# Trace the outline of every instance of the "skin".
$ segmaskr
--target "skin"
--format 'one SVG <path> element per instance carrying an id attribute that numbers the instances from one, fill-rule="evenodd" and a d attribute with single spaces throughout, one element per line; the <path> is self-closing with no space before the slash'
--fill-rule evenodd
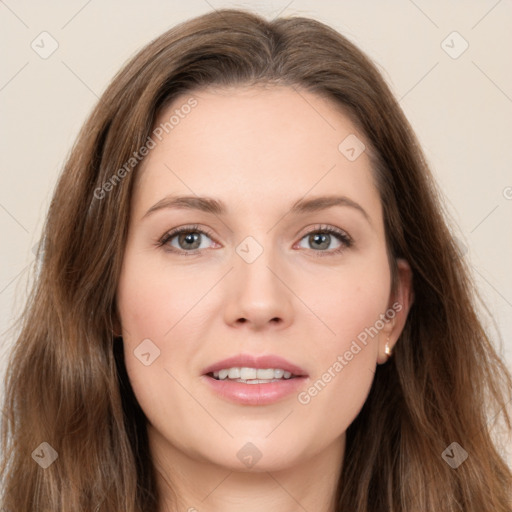
<path id="1" fill-rule="evenodd" d="M 399 285 L 395 294 L 391 290 L 390 264 L 386 250 L 382 208 L 367 152 L 350 162 L 337 148 L 350 133 L 369 144 L 339 107 L 315 94 L 286 87 L 254 88 L 206 89 L 177 98 L 156 124 L 193 96 L 198 103 L 149 153 L 138 172 L 132 200 L 130 225 L 117 296 L 127 371 L 136 396 L 148 419 L 148 434 L 162 499 L 159 512 L 181 510 L 219 512 L 275 510 L 294 512 L 299 509 L 331 512 L 345 449 L 345 433 L 367 399 L 377 365 L 386 362 L 385 343 L 393 347 L 405 323 L 411 300 L 411 272 L 408 263 L 399 259 Z M 362 348 L 307 404 L 299 403 L 296 393 L 268 406 L 237 405 L 213 393 L 201 377 L 204 367 L 241 352 L 279 355 L 307 370 L 309 377 L 302 390 L 307 390 L 346 352 L 364 329 L 374 325 L 395 302 L 402 307 Z M 228 207 L 222 216 L 191 209 L 163 208 L 144 217 L 147 211 L 168 194 L 216 197 Z M 346 205 L 305 214 L 289 214 L 290 206 L 300 198 L 334 194 L 346 196 L 366 210 L 368 221 L 358 209 Z M 213 234 L 200 236 L 200 247 L 178 235 L 160 247 L 157 242 L 171 229 L 193 223 Z M 247 236 L 252 236 L 264 250 L 254 262 L 248 263 L 235 250 Z M 147 367 L 133 354 L 138 345 L 149 337 L 161 354 Z M 354 240 L 348 248 L 333 235 L 317 242 L 307 234 L 321 232 L 320 226 L 340 228 Z M 236 455 L 249 442 L 261 452 L 261 459 L 251 468 L 243 464 Z"/>

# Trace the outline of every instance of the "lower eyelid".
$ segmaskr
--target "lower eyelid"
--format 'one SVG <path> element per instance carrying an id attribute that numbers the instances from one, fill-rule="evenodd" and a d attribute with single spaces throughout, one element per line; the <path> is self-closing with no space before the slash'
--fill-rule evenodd
<path id="1" fill-rule="evenodd" d="M 339 241 L 342 246 L 336 249 L 315 251 L 314 249 L 308 249 L 316 253 L 327 255 L 342 251 L 344 249 L 349 248 L 352 244 L 352 239 L 347 233 L 339 233 L 335 230 L 324 228 L 318 228 L 304 234 L 299 240 L 298 243 L 299 243 L 308 236 L 319 233 L 327 234 Z M 160 241 L 160 246 L 169 246 L 169 242 L 183 233 L 198 233 L 205 237 L 209 238 L 213 244 L 219 245 L 219 243 L 215 241 L 213 235 L 198 227 L 190 227 L 164 235 Z M 174 252 L 182 254 L 198 254 L 204 251 L 204 249 L 195 249 L 189 251 L 171 246 L 168 252 Z"/>

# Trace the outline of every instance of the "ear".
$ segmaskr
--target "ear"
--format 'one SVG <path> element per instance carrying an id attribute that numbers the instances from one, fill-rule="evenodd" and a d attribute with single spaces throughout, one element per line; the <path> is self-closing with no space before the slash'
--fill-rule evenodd
<path id="1" fill-rule="evenodd" d="M 385 352 L 386 341 L 392 351 L 405 325 L 410 308 L 414 300 L 414 296 L 412 284 L 412 271 L 408 262 L 404 259 L 397 259 L 398 281 L 396 290 L 391 292 L 389 300 L 387 314 L 388 320 L 379 335 L 379 349 L 377 363 L 381 364 L 385 363 L 389 357 Z"/>

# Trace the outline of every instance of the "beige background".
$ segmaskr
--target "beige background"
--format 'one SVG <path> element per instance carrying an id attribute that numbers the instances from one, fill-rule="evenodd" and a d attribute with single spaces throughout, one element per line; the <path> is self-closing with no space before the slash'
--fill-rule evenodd
<path id="1" fill-rule="evenodd" d="M 37 2 L 0 0 L 1 65 L 0 70 L 0 139 L 2 164 L 0 168 L 0 260 L 0 375 L 4 373 L 12 335 L 6 332 L 23 303 L 42 223 L 60 170 L 78 130 L 105 87 L 124 62 L 146 43 L 180 21 L 224 6 L 248 7 L 271 18 L 280 15 L 307 15 L 327 23 L 348 37 L 377 62 L 416 132 L 445 196 L 455 233 L 472 268 L 480 290 L 497 325 L 485 314 L 497 347 L 512 367 L 512 171 L 512 74 L 510 65 L 512 6 L 511 1 L 334 1 L 288 0 L 245 2 L 226 2 L 219 0 L 155 1 L 146 2 L 85 0 Z M 55 52 L 47 57 L 52 44 L 59 44 Z"/>

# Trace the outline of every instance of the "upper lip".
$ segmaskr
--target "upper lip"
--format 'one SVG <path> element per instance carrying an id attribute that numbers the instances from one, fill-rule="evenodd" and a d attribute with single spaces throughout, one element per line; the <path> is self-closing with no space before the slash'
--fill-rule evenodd
<path id="1" fill-rule="evenodd" d="M 298 366 L 277 355 L 261 355 L 241 354 L 217 362 L 209 366 L 202 371 L 204 375 L 225 369 L 236 367 L 247 367 L 259 369 L 281 369 L 289 372 L 296 376 L 307 376 L 307 372 Z"/>

